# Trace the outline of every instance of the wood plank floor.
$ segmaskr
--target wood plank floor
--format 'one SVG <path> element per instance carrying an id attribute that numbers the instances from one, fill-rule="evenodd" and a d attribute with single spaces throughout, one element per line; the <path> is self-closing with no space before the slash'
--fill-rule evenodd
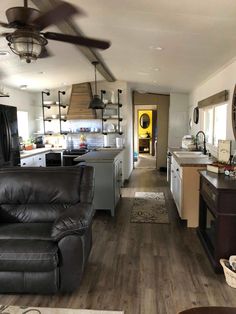
<path id="1" fill-rule="evenodd" d="M 126 314 L 174 314 L 181 310 L 197 306 L 215 305 L 220 306 L 236 306 L 236 291 L 225 284 L 224 275 L 217 275 L 213 272 L 194 229 L 187 229 L 183 223 L 178 219 L 175 207 L 164 175 L 158 174 L 154 169 L 135 169 L 129 183 L 123 190 L 123 196 L 117 211 L 116 218 L 112 218 L 106 213 L 101 212 L 96 215 L 93 227 L 93 234 L 94 242 L 88 265 L 79 289 L 70 295 L 43 296 L 39 295 L 0 295 L 0 304 L 25 305 L 33 306 L 82 308 L 112 310 L 124 310 Z M 130 210 L 132 206 L 135 191 L 164 191 L 171 220 L 171 224 L 137 224 L 129 222 Z"/>

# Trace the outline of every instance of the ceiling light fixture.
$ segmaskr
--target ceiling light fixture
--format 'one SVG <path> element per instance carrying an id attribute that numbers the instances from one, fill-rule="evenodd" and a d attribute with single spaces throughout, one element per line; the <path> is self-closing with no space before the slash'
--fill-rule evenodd
<path id="1" fill-rule="evenodd" d="M 98 61 L 95 61 L 91 63 L 94 65 L 95 75 L 95 93 L 92 100 L 91 101 L 89 105 L 89 108 L 92 109 L 104 109 L 105 105 L 98 95 L 97 88 L 97 81 L 96 72 L 96 68 L 99 63 Z"/>
<path id="2" fill-rule="evenodd" d="M 0 51 L 0 56 L 5 56 L 9 55 L 9 52 L 7 51 Z"/>
<path id="3" fill-rule="evenodd" d="M 138 75 L 141 75 L 146 76 L 150 74 L 148 72 L 140 71 L 136 73 L 140 74 Z"/>
<path id="4" fill-rule="evenodd" d="M 153 50 L 159 50 L 159 51 L 163 50 L 163 48 L 159 46 L 154 46 L 152 45 L 148 47 Z"/>
<path id="5" fill-rule="evenodd" d="M 23 90 L 27 89 L 28 86 L 26 85 L 20 85 L 20 89 Z"/>
<path id="6" fill-rule="evenodd" d="M 44 47 L 48 42 L 47 40 L 38 33 L 34 31 L 28 30 L 18 29 L 20 30 L 17 30 L 13 33 L 7 35 L 6 38 L 7 39 L 9 43 L 8 44 L 12 52 L 19 56 L 21 60 L 25 60 L 27 63 L 31 63 L 31 61 L 36 61 L 37 59 L 40 55 Z"/>

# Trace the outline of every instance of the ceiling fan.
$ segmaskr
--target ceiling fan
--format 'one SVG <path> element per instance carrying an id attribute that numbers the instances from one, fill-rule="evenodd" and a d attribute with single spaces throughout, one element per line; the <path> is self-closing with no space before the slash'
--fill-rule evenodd
<path id="1" fill-rule="evenodd" d="M 1 34 L 7 39 L 9 47 L 15 54 L 19 55 L 20 59 L 24 60 L 28 63 L 39 58 L 45 58 L 51 56 L 45 46 L 49 43 L 47 39 L 89 47 L 101 49 L 106 49 L 110 47 L 110 42 L 81 36 L 76 36 L 52 32 L 42 32 L 43 29 L 53 24 L 55 25 L 61 22 L 65 19 L 69 18 L 73 15 L 78 14 L 82 15 L 82 11 L 67 2 L 62 1 L 55 7 L 47 12 L 43 13 L 36 9 L 28 7 L 28 0 L 24 0 L 24 7 L 13 7 L 6 10 L 6 16 L 9 23 L 0 22 L 1 27 L 16 29 L 11 33 L 7 33 Z"/>

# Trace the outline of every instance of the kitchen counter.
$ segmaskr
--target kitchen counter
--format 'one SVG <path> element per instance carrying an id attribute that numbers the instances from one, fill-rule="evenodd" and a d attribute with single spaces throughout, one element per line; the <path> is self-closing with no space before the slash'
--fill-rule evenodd
<path id="1" fill-rule="evenodd" d="M 36 149 L 20 151 L 20 157 L 21 159 L 33 156 L 38 154 L 50 152 L 50 151 L 57 152 L 61 152 L 65 149 L 61 148 L 36 148 Z"/>
<path id="2" fill-rule="evenodd" d="M 215 161 L 215 159 L 211 157 L 205 158 L 207 157 L 200 158 L 202 157 L 190 157 L 192 158 L 177 157 L 174 152 L 183 151 L 189 152 L 188 151 L 188 150 L 180 148 L 173 148 L 171 147 L 167 149 L 175 159 L 180 166 L 185 167 L 203 167 L 207 165 L 208 164 L 213 164 L 211 163 Z"/>
<path id="3" fill-rule="evenodd" d="M 95 151 L 88 152 L 88 153 L 81 156 L 75 158 L 74 160 L 80 162 L 78 161 L 93 162 L 103 163 L 106 162 L 113 162 L 116 158 L 123 150 L 124 149 L 110 149 L 106 150 L 103 149 Z"/>

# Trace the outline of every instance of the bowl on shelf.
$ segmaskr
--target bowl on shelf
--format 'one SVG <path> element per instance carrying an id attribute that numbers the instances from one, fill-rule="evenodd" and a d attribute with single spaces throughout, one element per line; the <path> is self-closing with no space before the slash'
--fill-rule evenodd
<path id="1" fill-rule="evenodd" d="M 115 131 L 115 127 L 114 124 L 110 123 L 108 124 L 107 125 L 107 129 L 106 127 L 107 131 L 108 132 L 110 133 Z"/>
<path id="2" fill-rule="evenodd" d="M 59 116 L 57 114 L 53 114 L 50 116 L 54 119 L 55 119 Z"/>
<path id="3" fill-rule="evenodd" d="M 148 134 L 140 134 L 140 138 L 147 138 L 148 136 Z"/>

